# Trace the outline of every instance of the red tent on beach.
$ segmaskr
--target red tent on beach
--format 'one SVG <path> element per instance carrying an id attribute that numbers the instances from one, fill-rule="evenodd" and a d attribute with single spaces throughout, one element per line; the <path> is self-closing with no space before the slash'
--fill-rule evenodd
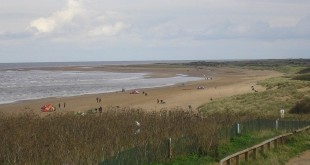
<path id="1" fill-rule="evenodd" d="M 53 112 L 57 109 L 51 104 L 47 104 L 41 107 L 41 112 Z"/>

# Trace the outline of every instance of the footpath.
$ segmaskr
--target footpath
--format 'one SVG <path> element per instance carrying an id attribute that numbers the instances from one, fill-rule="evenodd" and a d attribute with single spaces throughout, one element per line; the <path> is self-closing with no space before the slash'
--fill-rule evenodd
<path id="1" fill-rule="evenodd" d="M 299 155 L 295 157 L 290 159 L 288 163 L 285 164 L 288 165 L 309 165 L 310 163 L 310 150 L 309 150 L 307 151 L 306 151 Z"/>

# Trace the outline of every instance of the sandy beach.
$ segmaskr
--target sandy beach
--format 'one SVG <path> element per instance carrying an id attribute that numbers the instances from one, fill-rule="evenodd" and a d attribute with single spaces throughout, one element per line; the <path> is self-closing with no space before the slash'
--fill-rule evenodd
<path id="1" fill-rule="evenodd" d="M 80 112 L 95 108 L 102 107 L 104 109 L 108 107 L 118 107 L 141 108 L 146 111 L 157 111 L 163 109 L 173 109 L 178 108 L 189 109 L 189 105 L 194 109 L 214 99 L 251 92 L 251 86 L 255 86 L 258 91 L 262 91 L 265 89 L 256 85 L 256 82 L 267 78 L 282 75 L 278 72 L 262 70 L 250 70 L 234 68 L 206 67 L 189 67 L 185 66 L 181 67 L 172 67 L 169 65 L 140 65 L 138 66 L 111 66 L 86 68 L 78 67 L 54 68 L 40 68 L 43 70 L 72 70 L 95 71 L 99 71 L 141 73 L 148 73 L 147 77 L 171 77 L 177 74 L 183 74 L 191 76 L 201 77 L 203 80 L 197 81 L 165 87 L 143 89 L 138 89 L 141 94 L 130 94 L 131 91 L 120 92 L 122 91 L 109 93 L 93 94 L 78 96 L 54 98 L 47 98 L 35 100 L 30 100 L 0 105 L 0 113 L 9 114 L 16 114 L 31 111 L 41 115 L 45 115 L 48 113 L 42 113 L 39 108 L 46 103 L 52 103 L 57 109 L 57 111 L 53 113 L 72 112 Z M 204 86 L 206 89 L 197 89 L 198 86 Z M 101 102 L 99 104 L 95 98 L 101 98 Z M 157 103 L 157 100 L 163 100 L 164 103 Z M 148 94 L 146 96 L 143 92 Z M 60 103 L 60 108 L 58 107 Z"/>

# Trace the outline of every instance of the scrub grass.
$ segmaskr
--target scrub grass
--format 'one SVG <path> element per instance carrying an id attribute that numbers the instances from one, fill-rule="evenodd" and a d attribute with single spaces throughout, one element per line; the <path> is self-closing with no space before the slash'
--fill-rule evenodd
<path id="1" fill-rule="evenodd" d="M 258 82 L 258 84 L 266 88 L 265 91 L 258 92 L 254 92 L 246 94 L 238 95 L 221 99 L 217 99 L 198 108 L 200 111 L 206 113 L 210 114 L 216 112 L 216 113 L 230 111 L 241 113 L 255 113 L 259 116 L 279 117 L 279 110 L 282 109 L 288 110 L 286 112 L 294 107 L 297 102 L 301 100 L 305 97 L 310 95 L 310 91 L 309 89 L 310 85 L 310 81 L 305 81 L 293 80 L 287 77 L 275 77 L 277 78 L 272 78 Z M 296 115 L 292 115 L 286 113 L 288 117 L 296 117 Z M 310 117 L 305 115 L 304 117 Z"/>

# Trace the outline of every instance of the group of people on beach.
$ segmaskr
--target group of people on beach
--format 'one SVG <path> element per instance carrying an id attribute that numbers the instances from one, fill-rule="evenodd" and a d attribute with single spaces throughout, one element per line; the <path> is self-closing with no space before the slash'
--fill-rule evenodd
<path id="1" fill-rule="evenodd" d="M 161 99 L 162 100 L 157 99 L 157 104 L 161 103 L 159 104 L 165 104 L 166 102 L 165 101 Z"/>
<path id="2" fill-rule="evenodd" d="M 253 87 L 255 86 L 251 86 L 252 91 L 259 92 Z"/>
<path id="3" fill-rule="evenodd" d="M 146 96 L 149 94 L 143 91 L 142 94 L 144 94 Z"/>
<path id="4" fill-rule="evenodd" d="M 97 103 L 101 103 L 101 98 L 100 97 L 96 97 L 96 101 Z"/>
<path id="5" fill-rule="evenodd" d="M 99 109 L 95 108 L 95 112 L 96 114 L 99 110 L 99 113 L 102 113 L 103 112 L 103 108 L 101 106 L 98 108 Z"/>
<path id="6" fill-rule="evenodd" d="M 66 102 L 63 103 L 63 108 L 66 108 Z M 58 105 L 59 110 L 61 107 L 62 107 L 60 102 Z"/>

